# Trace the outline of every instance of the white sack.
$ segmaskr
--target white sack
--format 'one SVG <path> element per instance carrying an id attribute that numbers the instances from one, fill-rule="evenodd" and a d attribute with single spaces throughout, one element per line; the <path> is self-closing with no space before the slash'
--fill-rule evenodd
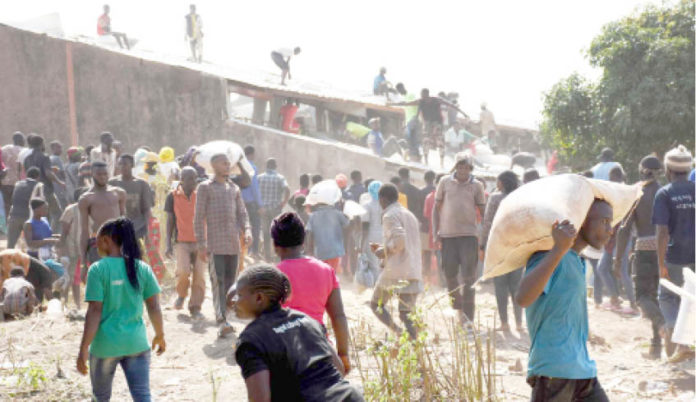
<path id="1" fill-rule="evenodd" d="M 678 287 L 668 280 L 664 278 L 660 279 L 660 284 L 677 294 L 681 297 L 680 307 L 671 340 L 675 343 L 685 345 L 694 345 L 696 342 L 696 303 L 695 299 L 696 293 L 696 274 L 688 268 L 683 268 L 684 283 L 682 287 Z"/>
<path id="2" fill-rule="evenodd" d="M 251 165 L 244 155 L 244 152 L 242 147 L 236 143 L 224 140 L 216 140 L 204 144 L 198 147 L 198 154 L 195 160 L 199 164 L 205 169 L 208 174 L 214 174 L 210 161 L 210 160 L 215 154 L 224 153 L 227 155 L 232 165 L 231 175 L 237 175 L 241 173 L 237 164 L 237 163 L 241 161 L 242 166 L 247 173 L 253 177 L 254 171 Z"/>
<path id="3" fill-rule="evenodd" d="M 367 210 L 361 205 L 351 200 L 347 200 L 344 204 L 343 213 L 351 219 L 357 216 L 363 217 L 362 216 L 367 214 Z"/>
<path id="4" fill-rule="evenodd" d="M 334 205 L 341 199 L 342 193 L 335 180 L 328 179 L 318 183 L 311 187 L 304 204 L 312 206 L 314 205 L 321 204 Z"/>
<path id="5" fill-rule="evenodd" d="M 564 174 L 545 178 L 523 185 L 508 195 L 501 203 L 493 221 L 485 254 L 483 280 L 508 273 L 524 266 L 533 253 L 544 250 L 550 250 L 553 245 L 551 230 L 554 221 L 568 219 L 579 231 L 595 198 L 604 199 L 612 205 L 614 214 L 613 225 L 619 223 L 628 213 L 642 193 L 642 186 L 638 184 L 630 186 L 611 182 L 591 179 L 575 174 Z"/>

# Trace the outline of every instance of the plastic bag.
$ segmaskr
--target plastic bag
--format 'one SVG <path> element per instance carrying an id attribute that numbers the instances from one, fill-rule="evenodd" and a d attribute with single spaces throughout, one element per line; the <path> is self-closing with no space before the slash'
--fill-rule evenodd
<path id="1" fill-rule="evenodd" d="M 354 277 L 355 282 L 365 287 L 370 288 L 374 287 L 378 277 L 378 273 L 372 265 L 369 260 L 369 259 L 365 253 L 361 253 L 358 259 L 358 266 L 356 270 Z"/>

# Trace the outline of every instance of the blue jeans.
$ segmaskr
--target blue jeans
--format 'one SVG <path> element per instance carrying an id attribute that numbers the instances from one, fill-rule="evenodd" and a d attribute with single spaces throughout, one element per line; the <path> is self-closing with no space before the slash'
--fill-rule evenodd
<path id="1" fill-rule="evenodd" d="M 614 248 L 613 252 L 604 252 L 599 262 L 598 270 L 604 286 L 611 297 L 619 297 L 619 287 L 612 273 L 613 267 L 613 254 L 619 251 Z M 630 268 L 628 256 L 632 247 L 632 241 L 629 241 L 623 253 L 621 272 L 621 279 L 627 298 L 631 304 L 635 304 L 636 301 L 634 291 L 633 284 L 629 268 Z"/>
<path id="2" fill-rule="evenodd" d="M 680 296 L 661 286 L 660 285 L 658 297 L 660 308 L 664 317 L 665 322 L 664 326 L 669 329 L 673 329 L 675 325 L 680 305 Z M 684 283 L 683 268 L 688 268 L 694 271 L 694 264 L 676 264 L 666 263 L 670 281 L 676 285 L 681 287 Z"/>
<path id="3" fill-rule="evenodd" d="M 132 398 L 136 402 L 149 402 L 151 399 L 149 383 L 150 349 L 146 351 L 135 355 L 107 358 L 99 358 L 90 354 L 90 377 L 92 385 L 93 397 L 98 402 L 110 400 L 112 391 L 112 384 L 117 365 L 121 365 L 125 375 Z"/>
<path id="4" fill-rule="evenodd" d="M 601 276 L 598 270 L 598 260 L 586 258 L 592 268 L 593 273 L 592 278 L 593 276 L 593 294 L 594 300 L 596 305 L 602 305 L 602 298 L 603 284 Z"/>
<path id="5" fill-rule="evenodd" d="M 259 211 L 259 205 L 253 201 L 245 202 L 245 207 L 246 207 L 249 220 L 252 231 L 252 243 L 249 247 L 249 254 L 256 254 L 259 252 L 260 232 L 261 227 Z"/>

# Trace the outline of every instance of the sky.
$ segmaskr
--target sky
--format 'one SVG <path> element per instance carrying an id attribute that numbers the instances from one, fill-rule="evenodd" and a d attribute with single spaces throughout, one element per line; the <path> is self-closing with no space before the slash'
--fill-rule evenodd
<path id="1" fill-rule="evenodd" d="M 643 0 L 590 0 L 574 1 L 552 0 L 489 0 L 485 1 L 453 0 L 402 1 L 380 0 L 323 1 L 319 0 L 267 0 L 243 1 L 197 0 L 195 4 L 203 22 L 204 42 L 204 60 L 248 70 L 276 71 L 269 54 L 276 48 L 301 46 L 302 52 L 291 63 L 294 78 L 304 81 L 321 81 L 342 89 L 371 92 L 373 78 L 382 66 L 387 67 L 387 79 L 394 83 L 403 82 L 408 90 L 416 94 L 426 86 L 432 93 L 454 91 L 460 93 L 459 102 L 465 112 L 477 119 L 480 104 L 485 101 L 498 122 L 536 128 L 541 119 L 543 93 L 561 79 L 575 72 L 595 78 L 600 73 L 589 66 L 584 52 L 605 24 L 634 13 L 637 7 L 658 2 Z M 110 0 L 112 27 L 140 40 L 138 47 L 187 58 L 190 52 L 184 39 L 185 17 L 192 0 Z M 0 4 L 0 23 L 19 22 L 50 13 L 59 13 L 66 34 L 96 36 L 96 19 L 102 12 L 103 1 L 73 0 L 2 0 Z"/>

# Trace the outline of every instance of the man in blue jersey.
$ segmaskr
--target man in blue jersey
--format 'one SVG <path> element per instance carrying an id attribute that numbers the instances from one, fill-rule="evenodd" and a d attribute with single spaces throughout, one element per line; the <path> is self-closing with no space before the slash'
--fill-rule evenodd
<path id="1" fill-rule="evenodd" d="M 587 292 L 585 282 L 585 264 L 579 254 L 587 245 L 600 249 L 608 242 L 612 234 L 613 207 L 605 201 L 596 199 L 592 205 L 579 232 L 568 220 L 553 223 L 552 234 L 554 244 L 551 250 L 536 253 L 528 260 L 525 274 L 519 286 L 515 300 L 526 309 L 527 323 L 531 340 L 528 367 L 527 382 L 533 387 L 531 401 L 609 401 L 597 378 L 596 363 L 589 358 L 587 347 L 588 329 Z"/>

